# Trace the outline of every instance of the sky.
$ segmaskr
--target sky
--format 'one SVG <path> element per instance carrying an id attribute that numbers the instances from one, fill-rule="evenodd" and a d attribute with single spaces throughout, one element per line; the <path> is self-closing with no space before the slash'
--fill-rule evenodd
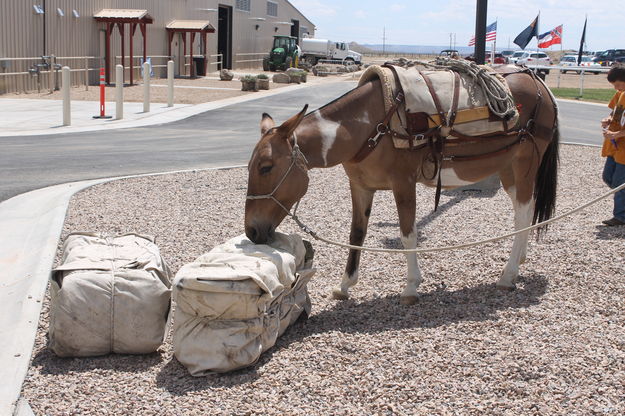
<path id="1" fill-rule="evenodd" d="M 428 1 L 391 0 L 387 1 L 373 0 L 288 0 L 316 26 L 315 37 L 367 44 L 382 44 L 384 32 L 387 44 L 416 45 L 467 46 L 475 31 L 476 1 L 466 0 L 433 0 Z M 586 34 L 586 50 L 593 51 L 615 48 L 625 48 L 625 7 L 617 6 L 615 0 L 553 0 L 531 1 L 490 0 L 488 4 L 487 25 L 497 20 L 497 50 L 517 48 L 512 41 L 540 12 L 539 33 L 547 32 L 563 23 L 563 49 L 578 50 L 586 15 L 588 19 Z M 535 38 L 525 49 L 536 49 Z M 559 50 L 561 45 L 554 45 L 549 50 Z"/>

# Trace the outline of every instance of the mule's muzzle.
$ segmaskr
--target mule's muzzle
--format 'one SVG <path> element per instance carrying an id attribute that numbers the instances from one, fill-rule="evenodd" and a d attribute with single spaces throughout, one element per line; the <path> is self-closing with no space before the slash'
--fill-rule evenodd
<path id="1" fill-rule="evenodd" d="M 265 244 L 270 241 L 273 237 L 274 233 L 274 228 L 270 225 L 254 225 L 252 226 L 247 226 L 245 229 L 246 236 L 255 244 Z"/>

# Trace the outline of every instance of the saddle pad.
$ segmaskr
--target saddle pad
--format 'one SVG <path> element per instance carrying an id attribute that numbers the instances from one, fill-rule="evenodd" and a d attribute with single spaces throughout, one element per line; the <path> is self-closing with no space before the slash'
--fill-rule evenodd
<path id="1" fill-rule="evenodd" d="M 391 128 L 399 133 L 415 135 L 421 132 L 407 129 L 406 114 L 425 113 L 436 122 L 440 123 L 440 118 L 432 96 L 424 80 L 423 75 L 429 78 L 437 95 L 443 111 L 449 113 L 451 109 L 455 78 L 454 73 L 450 70 L 419 70 L 415 67 L 404 68 L 395 66 L 398 80 L 396 81 L 391 70 L 383 67 L 371 66 L 363 74 L 360 80 L 359 85 L 377 78 L 381 81 L 387 112 L 397 91 L 397 81 L 401 84 L 405 96 L 403 111 L 399 111 L 399 117 L 394 116 L 391 120 Z M 505 126 L 502 120 L 491 118 L 486 98 L 483 91 L 467 74 L 459 73 L 459 94 L 457 118 L 453 129 L 464 135 L 472 136 L 486 134 L 505 130 Z M 396 148 L 409 148 L 408 141 L 397 137 L 392 137 Z M 503 86 L 509 93 L 509 89 L 504 78 L 498 74 L 490 67 L 486 67 Z M 508 128 L 513 128 L 518 121 L 518 110 L 507 123 Z M 431 127 L 435 124 L 430 120 L 427 127 Z"/>

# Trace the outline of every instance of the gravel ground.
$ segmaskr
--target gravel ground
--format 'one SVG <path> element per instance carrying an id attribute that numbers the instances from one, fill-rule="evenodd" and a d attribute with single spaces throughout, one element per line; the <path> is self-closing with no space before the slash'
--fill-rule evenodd
<path id="1" fill-rule="evenodd" d="M 296 322 L 253 367 L 228 374 L 193 379 L 172 355 L 171 336 L 155 354 L 141 356 L 119 355 L 74 359 L 60 359 L 47 350 L 48 300 L 44 306 L 32 362 L 22 393 L 37 414 L 158 415 L 254 414 L 265 415 L 484 415 L 585 415 L 594 414 L 621 415 L 625 413 L 625 227 L 602 227 L 600 221 L 610 217 L 612 202 L 608 199 L 553 225 L 542 241 L 531 240 L 516 292 L 500 292 L 494 286 L 510 250 L 511 240 L 460 251 L 426 254 L 420 257 L 424 278 L 417 305 L 400 306 L 399 295 L 405 283 L 405 257 L 391 254 L 364 254 L 360 280 L 348 301 L 335 301 L 329 290 L 340 281 L 347 251 L 315 242 L 317 274 L 308 286 L 313 305 L 311 318 Z M 72 199 L 62 236 L 71 231 L 138 232 L 154 235 L 173 271 L 220 243 L 242 232 L 247 171 L 242 168 L 173 174 L 116 181 L 84 190 Z M 504 192 L 444 191 L 438 212 L 432 213 L 434 189 L 417 186 L 419 241 L 421 247 L 443 246 L 490 237 L 510 231 L 512 224 L 511 204 Z M 341 168 L 311 171 L 311 186 L 299 209 L 303 220 L 326 237 L 346 241 L 349 233 L 350 210 L 347 179 Z M 608 191 L 599 178 L 602 161 L 597 148 L 563 146 L 557 213 L 561 213 Z M 390 191 L 377 193 L 366 243 L 373 246 L 400 247 L 397 218 Z M 296 229 L 288 220 L 280 228 L 288 233 Z"/>

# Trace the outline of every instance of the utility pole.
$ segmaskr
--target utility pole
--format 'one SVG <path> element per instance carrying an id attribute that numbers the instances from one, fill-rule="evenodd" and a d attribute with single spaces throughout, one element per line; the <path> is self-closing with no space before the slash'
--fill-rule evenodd
<path id="1" fill-rule="evenodd" d="M 383 39 L 382 37 L 383 43 L 383 48 L 382 53 L 385 54 L 385 39 L 386 41 L 385 32 L 385 27 L 383 27 Z"/>
<path id="2" fill-rule="evenodd" d="M 475 37 L 476 41 L 475 46 L 475 63 L 483 65 L 485 61 L 486 28 L 487 6 L 487 0 L 476 0 L 476 18 Z"/>

